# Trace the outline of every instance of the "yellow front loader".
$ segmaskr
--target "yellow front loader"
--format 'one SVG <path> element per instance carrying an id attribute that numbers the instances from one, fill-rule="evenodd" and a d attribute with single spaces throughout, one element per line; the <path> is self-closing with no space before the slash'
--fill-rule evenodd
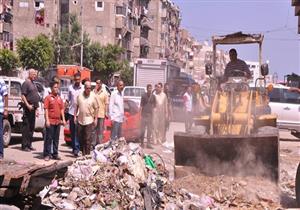
<path id="1" fill-rule="evenodd" d="M 277 181 L 279 177 L 279 145 L 278 130 L 276 127 L 276 116 L 271 114 L 268 104 L 268 90 L 265 84 L 265 77 L 268 73 L 268 66 L 265 64 L 261 65 L 261 77 L 255 81 L 254 87 L 250 87 L 246 79 L 242 76 L 238 76 L 230 77 L 226 83 L 210 84 L 215 89 L 211 89 L 210 113 L 205 115 L 194 116 L 195 125 L 190 132 L 177 132 L 174 134 L 175 154 L 175 176 L 178 177 L 188 174 L 190 172 L 202 173 L 210 175 L 218 175 L 223 174 L 247 176 L 262 176 Z M 247 35 L 239 33 L 229 35 L 220 37 L 213 37 L 214 57 L 217 44 L 235 44 L 258 43 L 260 47 L 260 59 L 261 57 L 261 48 L 263 37 L 262 35 Z M 213 78 L 215 70 L 214 65 L 206 65 L 206 72 L 211 78 L 211 83 L 218 80 Z M 239 73 L 238 68 L 235 72 Z"/>

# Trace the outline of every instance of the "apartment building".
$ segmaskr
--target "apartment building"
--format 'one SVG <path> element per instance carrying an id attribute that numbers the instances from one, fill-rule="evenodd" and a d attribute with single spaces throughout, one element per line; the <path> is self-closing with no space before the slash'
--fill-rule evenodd
<path id="1" fill-rule="evenodd" d="M 83 27 L 83 31 L 89 34 L 89 38 L 94 42 L 99 42 L 101 45 L 114 44 L 120 45 L 126 49 L 125 58 L 129 60 L 131 59 L 131 54 L 133 50 L 132 45 L 132 34 L 134 30 L 133 26 L 136 21 L 135 17 L 132 15 L 131 11 L 132 11 L 131 7 L 134 1 L 124 0 L 79 0 L 76 1 L 72 0 L 61 0 L 60 15 L 61 19 L 60 20 L 62 28 L 67 24 L 64 19 L 64 14 L 75 14 L 78 16 L 79 20 Z"/>
<path id="2" fill-rule="evenodd" d="M 182 71 L 192 76 L 196 81 L 201 82 L 206 78 L 205 73 L 205 63 L 212 63 L 213 57 L 212 46 L 207 43 L 208 42 L 201 43 L 191 36 L 187 29 L 180 29 L 179 34 L 179 46 L 177 63 L 182 69 Z M 217 50 L 216 55 L 217 56 L 216 61 L 216 71 L 217 75 L 222 75 L 225 68 L 229 60 L 229 55 L 222 50 Z"/>
<path id="3" fill-rule="evenodd" d="M 178 38 L 180 22 L 181 18 L 179 9 L 172 1 L 168 0 L 151 0 L 149 3 L 149 18 L 152 23 L 152 29 L 149 33 L 149 44 L 150 42 L 148 58 L 157 59 L 167 59 L 175 61 L 176 53 L 179 49 L 178 48 L 179 41 Z"/>
<path id="4" fill-rule="evenodd" d="M 295 16 L 298 16 L 298 34 L 300 34 L 300 0 L 292 0 L 292 6 L 296 7 L 295 8 Z"/>
<path id="5" fill-rule="evenodd" d="M 1 17 L 0 22 L 0 49 L 12 49 L 12 42 L 13 37 L 12 30 L 12 0 L 0 0 L 0 13 Z"/>
<path id="6" fill-rule="evenodd" d="M 58 10 L 59 0 L 14 0 L 12 9 L 13 15 L 12 21 L 13 23 L 13 48 L 15 49 L 17 40 L 23 37 L 27 37 L 32 38 L 40 34 L 51 35 L 54 28 L 58 28 Z"/>
<path id="7" fill-rule="evenodd" d="M 13 14 L 15 14 L 13 20 L 13 32 L 14 36 L 13 40 L 16 44 L 16 40 L 24 36 L 32 38 L 41 33 L 51 35 L 54 28 L 61 30 L 68 26 L 68 14 L 73 14 L 77 15 L 79 23 L 82 24 L 83 30 L 88 34 L 92 42 L 98 42 L 103 45 L 112 44 L 116 44 L 126 49 L 122 59 L 132 60 L 132 58 L 145 57 L 148 51 L 149 46 L 148 41 L 148 34 L 151 29 L 150 22 L 147 15 L 149 0 L 15 0 L 13 7 Z"/>

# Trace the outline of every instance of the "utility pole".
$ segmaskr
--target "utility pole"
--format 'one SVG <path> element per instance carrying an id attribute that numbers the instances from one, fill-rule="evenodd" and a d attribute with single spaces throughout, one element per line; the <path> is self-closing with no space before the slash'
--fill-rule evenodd
<path id="1" fill-rule="evenodd" d="M 81 0 L 80 10 L 81 20 L 81 46 L 80 61 L 80 69 L 83 70 L 83 0 Z"/>

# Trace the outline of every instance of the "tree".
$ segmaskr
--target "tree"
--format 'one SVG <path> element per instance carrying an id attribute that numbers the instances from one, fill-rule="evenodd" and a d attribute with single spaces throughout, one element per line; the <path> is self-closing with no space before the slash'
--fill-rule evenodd
<path id="1" fill-rule="evenodd" d="M 0 61 L 1 73 L 4 75 L 8 75 L 18 66 L 18 62 L 19 62 L 17 57 L 13 51 L 6 49 L 1 49 L 0 52 Z"/>
<path id="2" fill-rule="evenodd" d="M 132 86 L 133 84 L 133 69 L 129 66 L 128 62 L 125 62 L 125 60 L 121 71 L 120 72 L 120 76 L 123 81 L 124 82 L 126 86 Z"/>
<path id="3" fill-rule="evenodd" d="M 124 50 L 124 49 L 116 45 L 107 44 L 109 45 L 102 47 L 102 51 L 101 56 L 100 58 L 94 60 L 93 66 L 93 70 L 99 72 L 100 76 L 103 81 L 108 82 L 111 77 L 112 77 L 114 73 L 120 71 L 124 65 L 124 60 L 123 62 L 120 58 Z"/>
<path id="4" fill-rule="evenodd" d="M 34 38 L 35 39 L 30 39 L 25 37 L 17 41 L 17 53 L 18 53 L 21 64 L 24 68 L 33 68 L 40 71 L 44 71 L 46 69 L 53 63 L 54 55 L 54 51 L 53 46 L 51 42 L 48 38 L 48 37 L 42 34 L 41 34 Z"/>
<path id="5" fill-rule="evenodd" d="M 77 16 L 75 14 L 71 14 L 64 18 L 68 18 L 69 23 L 70 27 L 65 27 L 60 33 L 58 30 L 54 30 L 53 33 L 52 40 L 55 50 L 55 63 L 58 64 L 80 64 L 81 48 L 81 25 L 79 24 Z M 88 48 L 90 44 L 90 40 L 87 33 L 84 32 L 83 41 L 83 64 L 84 66 L 88 66 L 86 62 L 88 58 L 87 54 L 88 52 Z"/>

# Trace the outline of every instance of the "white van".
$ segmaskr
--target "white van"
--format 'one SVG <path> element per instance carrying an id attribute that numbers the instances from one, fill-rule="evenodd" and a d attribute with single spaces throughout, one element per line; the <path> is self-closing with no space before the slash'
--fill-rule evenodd
<path id="1" fill-rule="evenodd" d="M 131 86 L 125 86 L 123 91 L 124 97 L 124 99 L 135 101 L 134 102 L 138 105 L 136 106 L 140 107 L 141 99 L 142 95 L 147 92 L 145 87 Z"/>
<path id="2" fill-rule="evenodd" d="M 125 99 L 133 101 L 137 104 L 138 107 L 140 107 L 141 99 L 142 95 L 147 92 L 145 87 L 133 86 L 125 86 L 123 90 L 124 98 Z M 110 90 L 112 92 L 116 90 L 118 88 L 114 87 L 111 87 Z"/>
<path id="3" fill-rule="evenodd" d="M 8 146 L 10 142 L 11 138 L 11 133 L 21 133 L 23 110 L 19 108 L 19 104 L 22 100 L 21 99 L 21 87 L 22 83 L 26 80 L 21 79 L 17 77 L 11 77 L 1 76 L 0 78 L 4 80 L 7 86 L 8 94 L 8 119 L 3 120 L 3 134 L 4 146 Z M 35 129 L 36 132 L 42 132 L 43 136 L 45 135 L 45 127 L 44 110 L 44 106 L 41 99 L 39 110 L 39 116 L 36 118 Z M 40 83 L 37 82 L 36 85 L 38 89 L 40 96 L 43 97 L 46 95 L 44 86 Z"/>

